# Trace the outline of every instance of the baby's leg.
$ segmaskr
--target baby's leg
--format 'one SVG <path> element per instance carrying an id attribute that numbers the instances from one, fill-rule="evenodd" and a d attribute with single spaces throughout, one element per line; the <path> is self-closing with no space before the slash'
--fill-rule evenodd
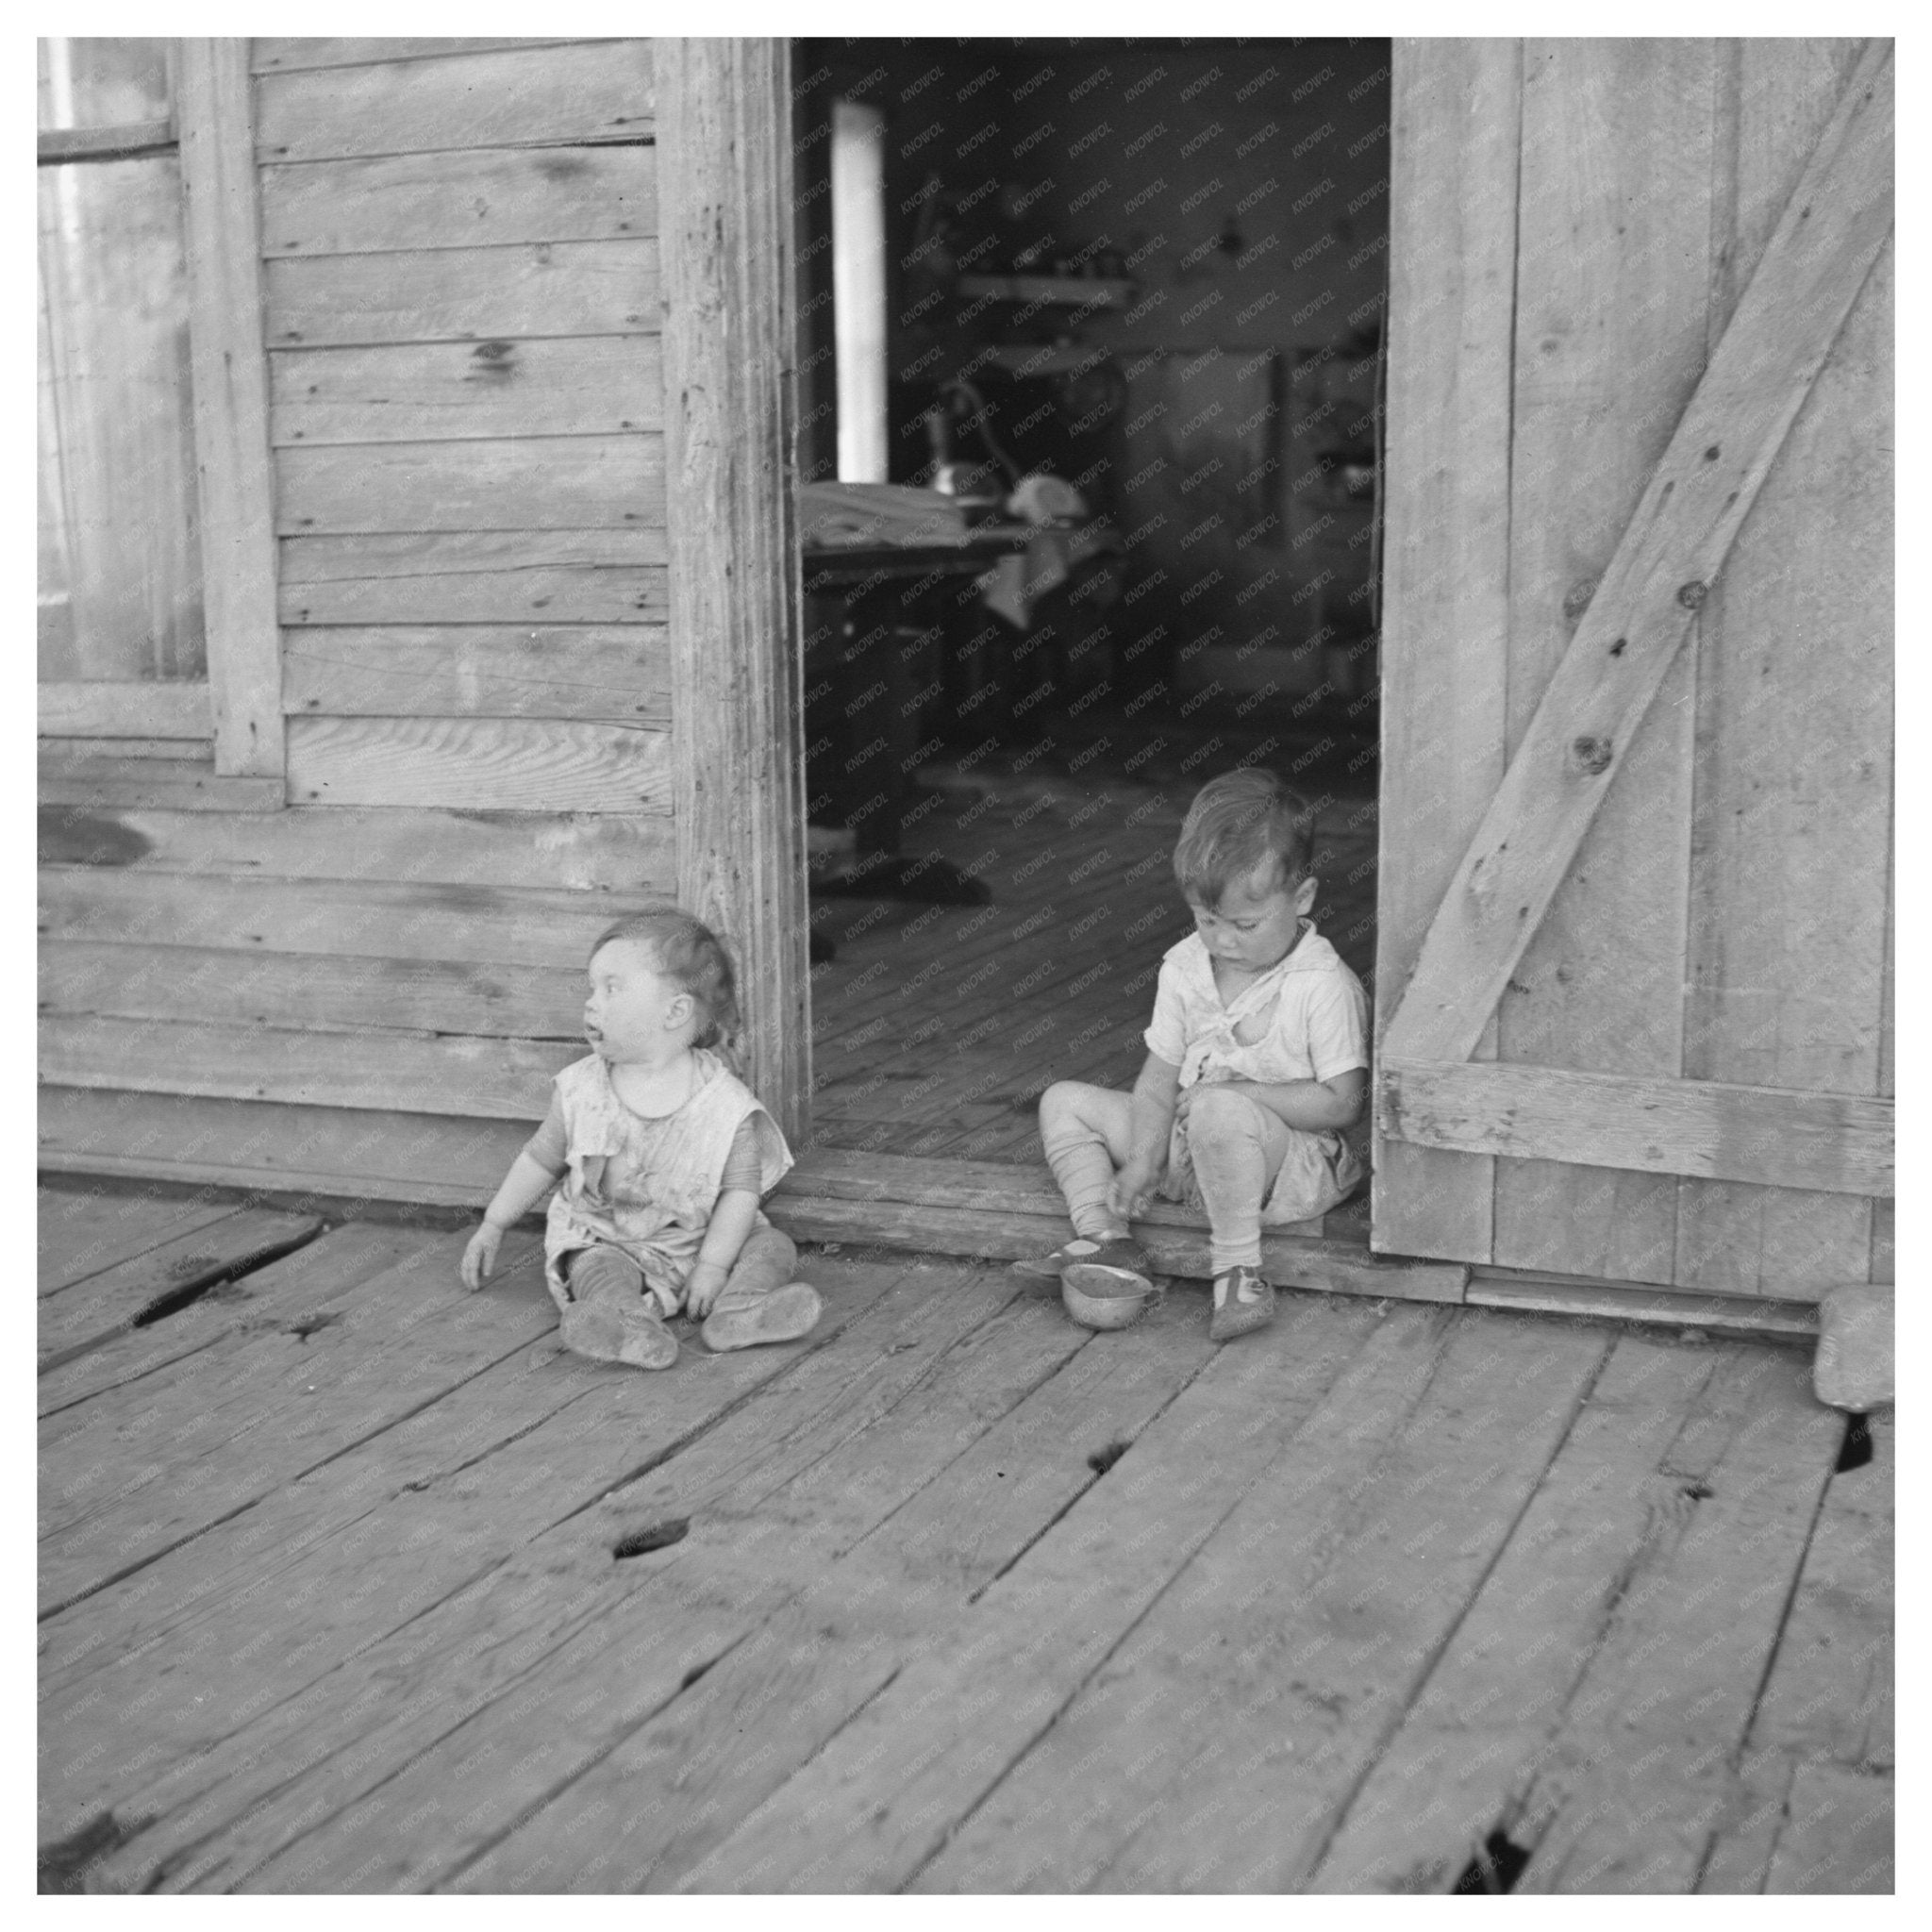
<path id="1" fill-rule="evenodd" d="M 623 1362 L 641 1368 L 668 1368 L 675 1358 L 678 1347 L 647 1291 L 642 1269 L 628 1255 L 608 1247 L 591 1247 L 569 1255 L 564 1268 L 573 1304 L 563 1311 L 559 1330 L 566 1348 L 593 1359 Z"/>
<path id="2" fill-rule="evenodd" d="M 718 1352 L 763 1343 L 794 1340 L 809 1332 L 818 1321 L 823 1305 L 815 1290 L 793 1277 L 798 1255 L 794 1243 L 779 1230 L 768 1226 L 752 1229 L 719 1297 L 699 1331 L 708 1347 Z"/>
<path id="3" fill-rule="evenodd" d="M 1189 1151 L 1200 1194 L 1208 1213 L 1211 1233 L 1210 1264 L 1217 1277 L 1233 1267 L 1260 1268 L 1261 1210 L 1290 1148 L 1291 1131 L 1277 1116 L 1245 1094 L 1227 1087 L 1210 1086 L 1195 1089 L 1186 1125 Z"/>
<path id="4" fill-rule="evenodd" d="M 1127 1234 L 1127 1222 L 1108 1207 L 1108 1195 L 1119 1166 L 1124 1164 L 1129 1153 L 1132 1096 L 1127 1092 L 1081 1082 L 1062 1081 L 1048 1087 L 1040 1105 L 1041 1134 L 1046 1158 L 1065 1199 L 1075 1234 L 1093 1240 Z"/>

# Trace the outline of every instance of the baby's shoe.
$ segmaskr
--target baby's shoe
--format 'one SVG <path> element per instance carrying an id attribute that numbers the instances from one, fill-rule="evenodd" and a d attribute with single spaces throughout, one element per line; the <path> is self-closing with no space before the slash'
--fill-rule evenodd
<path id="1" fill-rule="evenodd" d="M 820 1318 L 823 1304 L 817 1291 L 804 1281 L 795 1281 L 738 1304 L 717 1306 L 703 1323 L 700 1334 L 708 1350 L 720 1352 L 796 1340 L 810 1332 Z"/>
<path id="2" fill-rule="evenodd" d="M 1239 1265 L 1217 1275 L 1213 1284 L 1213 1307 L 1209 1331 L 1209 1341 L 1220 1344 L 1266 1324 L 1274 1317 L 1274 1290 L 1257 1269 Z"/>
<path id="3" fill-rule="evenodd" d="M 679 1347 L 652 1301 L 621 1302 L 612 1297 L 590 1302 L 574 1302 L 561 1312 L 560 1339 L 571 1351 L 595 1360 L 624 1363 L 642 1369 L 666 1369 L 675 1362 Z"/>

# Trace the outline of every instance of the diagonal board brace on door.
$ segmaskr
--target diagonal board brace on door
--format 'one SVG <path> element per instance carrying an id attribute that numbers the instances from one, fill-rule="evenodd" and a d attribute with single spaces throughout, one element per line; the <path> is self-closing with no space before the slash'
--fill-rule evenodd
<path id="1" fill-rule="evenodd" d="M 1378 1129 L 1389 1138 L 1468 1150 L 1468 1133 L 1439 1134 L 1434 1110 L 1398 1105 L 1400 1081 L 1424 1075 L 1443 1087 L 1461 1077 L 1509 978 L 1536 932 L 1892 226 L 1893 73 L 1890 42 L 1868 44 L 1564 656 L 1424 938 L 1414 973 L 1384 1040 L 1377 1101 Z M 1548 1149 L 1513 1133 L 1491 1152 L 1624 1166 L 1622 1156 Z M 1680 1167 L 1664 1142 L 1652 1171 L 1705 1173 L 1700 1157 Z M 1517 1068 L 1522 1079 L 1555 1079 L 1556 1070 Z M 1589 1082 L 1603 1076 L 1564 1073 L 1565 1080 Z"/>

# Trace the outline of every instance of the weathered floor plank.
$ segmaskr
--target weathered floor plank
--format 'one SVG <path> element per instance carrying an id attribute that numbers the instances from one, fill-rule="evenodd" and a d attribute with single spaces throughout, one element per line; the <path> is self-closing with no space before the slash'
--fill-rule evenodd
<path id="1" fill-rule="evenodd" d="M 37 1191 L 38 1293 L 45 1296 L 150 1251 L 166 1240 L 186 1235 L 236 1212 L 234 1202 L 200 1202 L 175 1196 L 42 1186 Z"/>
<path id="2" fill-rule="evenodd" d="M 995 1584 L 935 1650 L 909 1665 L 804 1768 L 678 1882 L 678 1890 L 891 1890 L 908 1883 L 1044 1731 L 1268 1471 L 1305 1452 L 1312 1488 L 1336 1480 L 1404 1421 L 1436 1368 L 1455 1316 L 1399 1307 L 1363 1332 L 1339 1324 L 1340 1304 L 1315 1330 L 1291 1322 L 1222 1353 L 1147 1432 L 1116 1471 L 1071 1510 L 1061 1526 Z"/>
<path id="3" fill-rule="evenodd" d="M 1322 1472 L 1299 1457 L 1282 1480 L 1258 1483 L 1196 1555 L 1185 1574 L 1031 1755 L 916 1881 L 921 1890 L 1291 1890 L 1303 1889 L 1344 1804 L 1456 1625 L 1571 1427 L 1609 1346 L 1604 1333 L 1508 1319 L 1494 1324 L 1463 1318 L 1426 1386 L 1385 1438 L 1361 1443 L 1345 1464 Z M 1074 1825 L 1043 1795 L 1072 1789 L 1107 1794 Z"/>
<path id="4" fill-rule="evenodd" d="M 190 1294 L 198 1288 L 248 1271 L 305 1244 L 322 1230 L 320 1218 L 261 1209 L 242 1209 L 166 1241 L 132 1257 L 42 1298 L 38 1311 L 39 1368 L 44 1374 L 98 1348 L 128 1330 L 168 1297 Z"/>
<path id="5" fill-rule="evenodd" d="M 1779 1887 L 1810 1890 L 1815 1859 L 1810 1820 L 1831 1791 L 1833 1780 L 1796 1782 L 1801 1770 L 1843 1772 L 1865 1781 L 1843 1789 L 1851 1835 L 1861 1846 L 1875 1840 L 1877 1815 L 1890 1807 L 1894 1756 L 1892 1596 L 1894 1569 L 1895 1425 L 1886 1410 L 1866 1419 L 1871 1461 L 1832 1474 L 1729 1797 L 1695 1887 L 1701 1893 L 1757 1893 L 1770 1889 L 1775 1857 Z M 1824 1890 L 1884 1892 L 1892 1885 L 1887 1857 L 1863 1869 L 1864 1852 L 1834 1868 Z"/>
<path id="6" fill-rule="evenodd" d="M 258 1357 L 245 1382 L 226 1381 L 221 1354 L 182 1363 L 132 1416 L 106 1399 L 71 1410 L 44 1424 L 42 1456 L 49 1473 L 42 1503 L 42 1612 L 44 1616 L 123 1576 L 422 1408 L 555 1326 L 547 1296 L 471 1295 L 450 1275 L 447 1237 L 424 1238 L 390 1274 L 348 1287 L 338 1306 L 318 1310 L 341 1319 L 286 1337 L 272 1369 Z M 97 1480 L 94 1473 L 110 1458 L 135 1467 L 118 1482 Z M 526 1271 L 535 1266 L 531 1237 L 517 1241 Z"/>
<path id="7" fill-rule="evenodd" d="M 1576 1685 L 1620 1605 L 1676 1546 L 1693 1507 L 1688 1496 L 1749 1415 L 1773 1358 L 1762 1349 L 1736 1345 L 1717 1350 L 1628 1334 L 1620 1339 L 1532 1504 L 1375 1766 L 1356 1794 L 1310 1879 L 1323 1891 L 1443 1892 L 1450 1890 L 1546 1753 Z"/>
<path id="8" fill-rule="evenodd" d="M 318 1297 L 347 1289 L 401 1262 L 423 1242 L 420 1230 L 366 1225 L 341 1228 L 235 1280 L 219 1285 L 158 1324 L 122 1333 L 93 1350 L 38 1377 L 39 1414 L 51 1428 L 72 1426 L 72 1419 L 53 1425 L 49 1421 L 99 1396 L 212 1348 L 241 1346 L 246 1338 L 330 1310 Z"/>
<path id="9" fill-rule="evenodd" d="M 222 1741 L 254 1723 L 268 1757 L 291 1738 L 301 1745 L 279 1763 L 288 1777 L 346 1695 L 341 1667 L 486 1576 L 526 1543 L 703 1433 L 797 1360 L 807 1344 L 694 1358 L 663 1379 L 576 1360 L 556 1344 L 554 1325 L 541 1338 L 199 1540 L 42 1627 L 42 1735 L 80 1744 L 71 1773 L 42 1765 L 42 1818 L 55 1837 L 101 1807 L 128 1807 L 130 1789 L 155 1787 L 159 1794 L 135 1810 L 160 1817 L 173 1792 L 196 1797 L 246 1752 L 218 1753 Z M 827 1296 L 818 1344 L 832 1341 L 907 1269 L 816 1269 Z M 514 1282 L 503 1267 L 484 1297 L 550 1307 L 533 1272 Z M 117 1762 L 102 1768 L 88 1756 L 105 1722 Z M 370 1707 L 391 1715 L 394 1677 L 378 1677 Z M 170 1694 L 153 1695 L 155 1674 L 165 1659 Z"/>
<path id="10" fill-rule="evenodd" d="M 790 1371 L 667 1457 L 629 1455 L 613 1431 L 536 1430 L 447 1489 L 427 1491 L 418 1538 L 494 1539 L 500 1557 L 475 1583 L 439 1598 L 426 1613 L 218 1745 L 206 1758 L 128 1800 L 135 1813 L 158 1821 L 107 1865 L 106 1880 L 179 1890 L 236 1887 L 258 1866 L 390 1777 L 476 1709 L 514 1687 L 553 1656 L 595 1655 L 606 1666 L 599 1695 L 642 1693 L 645 1674 L 673 1695 L 684 1676 L 729 1647 L 736 1596 L 706 1588 L 704 1565 L 690 1560 L 709 1542 L 730 1550 L 741 1517 L 869 1428 L 931 1375 L 934 1362 L 1012 1293 L 1010 1283 L 971 1280 L 965 1269 L 897 1269 L 887 1291 L 830 1346 L 792 1348 Z M 674 1513 L 701 1526 L 655 1563 L 615 1564 L 611 1553 L 624 1534 Z M 507 1541 L 497 1524 L 505 1485 L 513 1499 L 535 1486 L 551 1526 Z M 597 1450 L 598 1478 L 565 1509 L 555 1495 L 575 1439 Z M 729 1374 L 741 1357 L 697 1356 L 685 1375 L 691 1386 Z M 858 1512 L 858 1535 L 868 1524 L 869 1498 L 832 1496 L 806 1514 L 814 1522 L 836 1502 Z M 612 1370 L 627 1390 L 661 1381 Z"/>
<path id="11" fill-rule="evenodd" d="M 900 1354 L 925 1360 L 886 1411 L 770 1494 L 722 1494 L 664 1565 L 678 1600 L 717 1607 L 710 1640 L 720 1655 L 692 1694 L 641 1658 L 613 1698 L 608 1651 L 580 1643 L 532 1672 L 510 1699 L 486 1708 L 358 1806 L 249 1877 L 249 1889 L 282 1890 L 301 1869 L 312 1874 L 361 1870 L 371 1857 L 386 1890 L 419 1890 L 462 1874 L 463 1890 L 623 1890 L 655 1827 L 691 1823 L 688 1807 L 710 1812 L 718 1796 L 697 1799 L 707 1752 L 691 1736 L 691 1715 L 711 1708 L 715 1686 L 740 1682 L 767 1657 L 771 1614 L 790 1627 L 799 1588 L 813 1576 L 836 1575 L 939 1487 L 951 1491 L 946 1521 L 959 1523 L 962 1498 L 945 1478 L 975 1443 L 1058 1372 L 1087 1338 L 1036 1298 L 1015 1298 L 958 1333 L 962 1307 L 934 1309 L 933 1334 L 955 1336 L 941 1351 L 917 1347 Z M 1016 1554 L 1055 1514 L 1055 1499 L 1031 1492 L 1015 1465 L 1008 1522 L 974 1522 L 967 1536 L 991 1542 L 988 1569 Z M 460 1824 L 438 1843 L 409 1849 L 398 1865 L 385 1814 L 395 1804 L 435 1814 L 461 1789 Z M 585 1833 L 585 1807 L 567 1801 L 587 1782 L 593 1815 L 613 1776 L 623 1790 L 624 1832 Z M 741 1711 L 725 1717 L 726 1760 L 744 1768 Z M 516 1833 L 498 1857 L 490 1853 L 534 1809 L 546 1829 Z M 675 1465 L 661 1474 L 681 1509 L 691 1501 Z M 617 1498 L 626 1518 L 648 1520 L 659 1506 Z M 638 1746 L 667 1779 L 631 1774 Z M 635 1619 L 664 1600 L 660 1589 L 625 1607 Z M 591 1844 L 611 1849 L 619 1869 L 601 1873 Z M 678 1743 L 667 1768 L 660 1731 L 665 1725 Z M 962 1283 L 947 1292 L 961 1306 L 979 1297 Z M 808 1648 L 824 1647 L 828 1628 L 816 1621 Z M 482 1854 L 482 1876 L 463 1870 Z M 759 1726 L 760 1759 L 773 1741 Z M 539 1810 L 563 1786 L 563 1803 Z"/>
<path id="12" fill-rule="evenodd" d="M 946 1410 L 968 1400 L 962 1454 L 712 1669 L 699 1685 L 624 1741 L 456 1878 L 465 1892 L 520 1890 L 550 1882 L 586 1890 L 665 1890 L 824 1744 L 909 1660 L 945 1640 L 956 1617 L 1102 1476 L 1210 1357 L 1196 1307 L 1162 1307 L 1126 1334 L 1096 1341 L 1036 1303 L 1016 1307 L 1012 1334 L 1039 1380 L 1003 1417 L 966 1385 L 938 1396 Z"/>
<path id="13" fill-rule="evenodd" d="M 1287 1294 L 1274 1329 L 1219 1351 L 1205 1341 L 1207 1296 L 1185 1288 L 1124 1334 L 1091 1336 L 994 1268 L 850 1249 L 808 1257 L 827 1314 L 807 1342 L 712 1357 L 694 1345 L 662 1376 L 584 1363 L 561 1352 L 530 1248 L 478 1298 L 453 1291 L 459 1235 L 353 1223 L 183 1311 L 53 1372 L 45 1467 L 61 1501 L 42 1552 L 92 1575 L 107 1554 L 127 1569 L 42 1622 L 40 1831 L 88 1890 L 352 1891 L 1169 1890 L 1447 1890 L 1491 1831 L 1530 1855 L 1518 1890 L 1881 1890 L 1890 1886 L 1891 1426 L 1874 1418 L 1872 1462 L 1833 1474 L 1844 1419 L 1815 1405 L 1798 1355 L 1744 1340 L 1710 1345 L 1512 1313 Z M 619 1561 L 621 1537 L 681 1520 L 684 1536 Z"/>
<path id="14" fill-rule="evenodd" d="M 1524 1798 L 1510 1835 L 1534 1852 L 1516 1888 L 1522 1891 L 1686 1892 L 1692 1889 L 1731 1794 L 1731 1764 L 1741 1750 L 1842 1436 L 1842 1417 L 1814 1402 L 1808 1363 L 1795 1354 L 1773 1353 L 1749 1416 L 1693 1490 L 1706 1490 L 1665 1564 L 1622 1601 L 1621 1613 L 1580 1680 L 1548 1756 Z"/>
<path id="15" fill-rule="evenodd" d="M 1839 1765 L 1809 1763 L 1797 1767 L 1765 1890 L 1770 1893 L 1861 1894 L 1891 1892 L 1895 1882 L 1893 1781 Z"/>

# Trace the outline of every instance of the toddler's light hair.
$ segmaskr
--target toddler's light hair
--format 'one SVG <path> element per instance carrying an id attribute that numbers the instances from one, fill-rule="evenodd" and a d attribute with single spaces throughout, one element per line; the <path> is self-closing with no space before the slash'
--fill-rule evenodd
<path id="1" fill-rule="evenodd" d="M 1174 851 L 1174 870 L 1185 897 L 1214 910 L 1230 882 L 1246 875 L 1271 855 L 1280 861 L 1280 886 L 1291 890 L 1308 874 L 1312 861 L 1314 812 L 1306 799 L 1271 770 L 1251 766 L 1217 775 L 1204 785 L 1191 803 Z"/>
<path id="2" fill-rule="evenodd" d="M 734 1073 L 742 1074 L 741 1024 L 731 958 L 721 941 L 706 924 L 679 908 L 669 904 L 643 908 L 614 923 L 595 941 L 591 958 L 612 941 L 634 941 L 649 949 L 656 972 L 691 997 L 700 1017 L 691 1044 L 717 1052 Z"/>

